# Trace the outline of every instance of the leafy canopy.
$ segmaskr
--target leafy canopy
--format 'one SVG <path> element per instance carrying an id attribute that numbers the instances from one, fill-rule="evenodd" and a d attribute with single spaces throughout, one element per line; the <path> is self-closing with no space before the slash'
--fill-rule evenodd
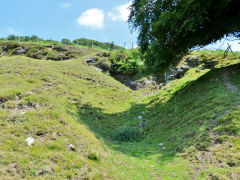
<path id="1" fill-rule="evenodd" d="M 192 48 L 196 46 L 203 46 L 217 41 L 225 36 L 231 36 L 240 37 L 240 21 L 239 0 L 133 0 L 132 6 L 130 7 L 131 13 L 129 18 L 129 22 L 132 29 L 139 30 L 138 43 L 142 52 L 145 56 L 146 64 L 153 69 L 158 71 L 166 68 L 175 63 Z"/>

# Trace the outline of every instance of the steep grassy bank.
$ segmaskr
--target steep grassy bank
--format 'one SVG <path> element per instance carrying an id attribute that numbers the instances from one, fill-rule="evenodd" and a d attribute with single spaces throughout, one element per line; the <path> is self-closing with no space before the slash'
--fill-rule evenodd
<path id="1" fill-rule="evenodd" d="M 57 63 L 50 61 L 38 61 L 22 57 L 16 57 L 2 57 L 0 60 L 1 75 L 0 81 L 1 87 L 0 94 L 1 110 L 0 108 L 1 130 L 1 160 L 0 171 L 1 177 L 8 179 L 19 178 L 42 178 L 40 177 L 49 178 L 54 177 L 57 179 L 78 177 L 81 178 L 114 178 L 113 168 L 111 161 L 105 160 L 111 155 L 104 146 L 78 117 L 74 104 L 86 104 L 89 102 L 95 106 L 100 107 L 111 107 L 114 111 L 116 102 L 124 106 L 124 99 L 132 99 L 132 91 L 125 87 L 108 76 L 96 71 L 92 68 L 82 64 L 80 60 L 68 61 Z M 31 137 L 35 138 L 34 146 L 28 147 L 25 141 L 27 137 Z M 75 148 L 74 151 L 68 149 L 69 144 L 73 144 Z M 106 94 L 106 98 L 101 97 Z"/>

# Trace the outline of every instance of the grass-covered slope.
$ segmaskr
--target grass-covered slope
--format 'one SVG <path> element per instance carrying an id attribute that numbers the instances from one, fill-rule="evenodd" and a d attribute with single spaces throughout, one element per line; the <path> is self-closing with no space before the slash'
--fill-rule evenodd
<path id="1" fill-rule="evenodd" d="M 89 103 L 97 107 L 102 107 L 114 110 L 118 110 L 120 105 L 124 106 L 126 99 L 132 100 L 132 91 L 120 84 L 112 78 L 97 71 L 92 68 L 82 64 L 80 60 L 59 62 L 47 61 L 40 61 L 18 56 L 0 58 L 0 82 L 1 86 L 0 91 L 0 155 L 1 159 L 0 168 L 0 173 L 1 179 L 34 178 L 43 177 L 47 179 L 53 177 L 60 179 L 75 177 L 84 178 L 112 178 L 113 174 L 113 168 L 110 162 L 106 164 L 109 154 L 100 141 L 94 135 L 82 121 L 85 120 L 79 118 L 76 108 Z M 31 137 L 35 138 L 34 146 L 29 147 L 25 141 L 27 137 Z M 69 150 L 69 144 L 74 144 L 74 150 Z"/>
<path id="2" fill-rule="evenodd" d="M 0 179 L 118 179 L 233 179 L 239 179 L 240 151 L 239 133 L 240 129 L 240 66 L 231 64 L 239 64 L 239 57 L 219 63 L 219 69 L 211 70 L 207 69 L 203 70 L 196 68 L 190 69 L 184 77 L 173 81 L 168 84 L 156 95 L 149 97 L 142 97 L 139 92 L 134 92 L 107 75 L 97 71 L 92 67 L 83 64 L 83 58 L 58 62 L 32 59 L 21 56 L 0 57 L 0 60 L 0 171 Z M 143 135 L 139 141 L 127 142 L 120 142 L 113 139 L 113 135 L 116 129 L 124 125 L 127 126 L 138 127 L 142 120 L 146 124 L 142 130 Z M 26 140 L 29 136 L 35 139 L 33 146 L 28 146 Z M 225 65 L 229 67 L 220 68 Z"/>

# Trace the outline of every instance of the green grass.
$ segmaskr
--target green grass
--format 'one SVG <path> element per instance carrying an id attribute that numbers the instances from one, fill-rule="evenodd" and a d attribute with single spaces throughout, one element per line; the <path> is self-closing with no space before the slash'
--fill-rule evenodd
<path id="1" fill-rule="evenodd" d="M 83 63 L 84 57 L 77 59 L 57 62 L 27 58 L 23 56 L 0 57 L 0 160 L 0 178 L 5 179 L 85 179 L 170 179 L 235 179 L 239 178 L 240 157 L 239 153 L 240 147 L 239 135 L 240 127 L 240 91 L 233 91 L 233 86 L 240 89 L 240 83 L 239 79 L 240 71 L 239 65 L 228 65 L 240 63 L 239 57 L 232 60 L 231 56 L 223 60 L 215 54 L 205 57 L 215 57 L 219 60 L 219 69 L 211 70 L 200 70 L 196 68 L 189 70 L 183 78 L 171 82 L 155 95 L 147 97 L 142 96 L 141 92 L 131 90 L 107 75 L 99 72 Z M 147 123 L 142 130 L 143 135 L 139 141 L 121 142 L 113 138 L 112 134 L 121 126 L 139 127 L 140 120 L 144 123 L 147 119 Z M 28 137 L 34 137 L 35 141 L 32 146 L 28 146 L 25 141 Z M 74 144 L 74 151 L 69 148 L 70 144 Z M 137 117 L 142 115 L 142 121 Z M 220 68 L 222 66 L 230 66 L 226 68 Z"/>

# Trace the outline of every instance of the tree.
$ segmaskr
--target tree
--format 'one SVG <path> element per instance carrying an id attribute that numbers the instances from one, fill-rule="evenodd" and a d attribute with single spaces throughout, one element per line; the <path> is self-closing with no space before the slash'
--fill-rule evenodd
<path id="1" fill-rule="evenodd" d="M 26 40 L 24 41 L 30 41 L 31 39 L 31 37 L 27 36 L 26 35 L 24 39 Z"/>
<path id="2" fill-rule="evenodd" d="M 20 36 L 20 41 L 23 42 L 25 41 L 25 36 Z"/>
<path id="3" fill-rule="evenodd" d="M 8 40 L 14 41 L 18 40 L 18 37 L 14 35 L 9 35 L 8 38 Z"/>
<path id="4" fill-rule="evenodd" d="M 71 43 L 72 42 L 68 39 L 62 39 L 62 43 L 65 44 L 70 45 Z"/>
<path id="5" fill-rule="evenodd" d="M 39 39 L 39 37 L 35 35 L 32 35 L 30 39 L 32 40 L 30 41 L 37 42 Z"/>
<path id="6" fill-rule="evenodd" d="M 129 21 L 132 30 L 139 30 L 138 44 L 142 53 L 144 54 L 146 63 L 149 67 L 158 71 L 167 68 L 172 64 L 176 64 L 182 56 L 186 54 L 192 48 L 198 46 L 203 46 L 217 41 L 225 36 L 231 36 L 240 37 L 240 21 L 239 0 L 173 0 L 169 1 L 163 0 L 134 0 L 130 8 L 131 11 Z"/>

